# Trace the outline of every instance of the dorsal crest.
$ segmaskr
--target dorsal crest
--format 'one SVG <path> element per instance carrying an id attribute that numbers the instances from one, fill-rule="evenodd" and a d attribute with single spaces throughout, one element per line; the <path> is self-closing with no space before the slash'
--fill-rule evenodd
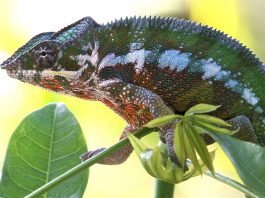
<path id="1" fill-rule="evenodd" d="M 90 17 L 86 17 L 66 27 L 55 33 L 51 36 L 51 39 L 59 42 L 62 43 L 63 46 L 68 46 L 83 35 L 88 31 L 93 29 L 93 28 L 98 26 L 98 24 Z"/>

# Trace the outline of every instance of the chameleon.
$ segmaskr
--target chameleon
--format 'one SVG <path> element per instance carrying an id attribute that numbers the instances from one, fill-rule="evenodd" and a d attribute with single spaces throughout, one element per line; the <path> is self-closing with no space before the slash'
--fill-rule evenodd
<path id="1" fill-rule="evenodd" d="M 56 32 L 50 32 L 42 33 L 34 37 L 5 61 L 1 64 L 1 68 L 6 70 L 9 76 L 18 80 L 60 93 L 69 95 L 88 100 L 100 101 L 111 109 L 125 120 L 127 124 L 120 138 L 125 138 L 127 134 L 135 131 L 151 120 L 165 115 L 177 113 L 182 114 L 191 107 L 199 103 L 204 103 L 222 106 L 213 115 L 231 123 L 233 128 L 239 128 L 237 138 L 265 146 L 265 71 L 263 63 L 244 45 L 222 32 L 207 26 L 190 21 L 175 18 L 153 17 L 134 17 L 116 20 L 105 24 L 99 24 L 90 17 L 86 17 Z M 159 134 L 161 141 L 167 144 L 169 156 L 174 162 L 179 163 L 174 150 L 173 140 L 175 124 L 171 123 L 159 128 Z M 124 162 L 132 152 L 132 146 L 129 145 L 99 162 L 103 164 L 119 164 Z M 105 149 L 100 148 L 95 150 L 89 151 L 81 156 L 84 161 Z M 205 141 L 209 144 L 213 141 L 205 135 Z"/>

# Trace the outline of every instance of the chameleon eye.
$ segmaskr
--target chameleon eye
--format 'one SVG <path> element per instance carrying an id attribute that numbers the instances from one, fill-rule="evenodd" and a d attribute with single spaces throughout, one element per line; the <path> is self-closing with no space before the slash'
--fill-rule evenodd
<path id="1" fill-rule="evenodd" d="M 34 61 L 36 66 L 40 69 L 45 69 L 52 68 L 57 60 L 58 54 L 57 50 L 54 48 L 50 46 L 40 46 L 35 50 L 34 55 Z"/>
<path id="2" fill-rule="evenodd" d="M 44 57 L 48 54 L 44 51 L 42 51 L 40 54 L 40 56 Z"/>

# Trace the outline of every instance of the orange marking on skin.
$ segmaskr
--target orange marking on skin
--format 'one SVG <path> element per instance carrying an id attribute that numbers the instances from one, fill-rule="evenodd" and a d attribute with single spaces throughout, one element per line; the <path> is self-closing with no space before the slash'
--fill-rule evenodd
<path id="1" fill-rule="evenodd" d="M 59 83 L 56 79 L 50 78 L 43 78 L 42 80 L 41 78 L 40 86 L 51 90 L 58 91 L 62 91 L 64 90 L 63 86 L 59 84 Z"/>

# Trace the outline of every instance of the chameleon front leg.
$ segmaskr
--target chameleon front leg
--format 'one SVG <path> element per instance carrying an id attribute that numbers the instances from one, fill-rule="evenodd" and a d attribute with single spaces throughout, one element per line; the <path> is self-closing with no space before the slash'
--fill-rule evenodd
<path id="1" fill-rule="evenodd" d="M 98 88 L 100 92 L 105 94 L 108 100 L 112 100 L 116 101 L 117 99 L 121 101 L 125 104 L 133 104 L 142 107 L 147 107 L 152 114 L 153 118 L 157 118 L 169 114 L 173 114 L 173 112 L 163 101 L 160 96 L 142 87 L 114 80 L 109 80 L 98 84 Z M 174 161 L 178 163 L 177 157 L 174 151 L 173 144 L 174 124 L 169 124 L 160 128 L 160 134 L 161 140 L 167 143 L 169 155 L 172 159 Z M 101 161 L 105 164 L 117 164 L 121 163 L 126 160 L 128 156 L 131 152 L 131 147 L 125 149 L 125 151 L 118 151 L 118 154 L 113 154 L 113 159 L 108 159 Z M 97 153 L 95 150 L 94 153 L 89 154 L 88 158 Z"/>
<path id="2" fill-rule="evenodd" d="M 127 160 L 127 159 L 131 153 L 132 153 L 133 149 L 131 145 L 127 145 L 111 155 L 98 162 L 100 164 L 104 164 L 111 165 L 120 164 Z M 102 151 L 107 148 L 98 148 L 98 149 L 91 151 L 89 151 L 80 156 L 83 162 L 84 161 L 88 159 Z M 134 128 L 129 125 L 127 125 L 121 135 L 120 140 L 126 137 L 128 133 L 134 132 L 135 130 Z"/>

